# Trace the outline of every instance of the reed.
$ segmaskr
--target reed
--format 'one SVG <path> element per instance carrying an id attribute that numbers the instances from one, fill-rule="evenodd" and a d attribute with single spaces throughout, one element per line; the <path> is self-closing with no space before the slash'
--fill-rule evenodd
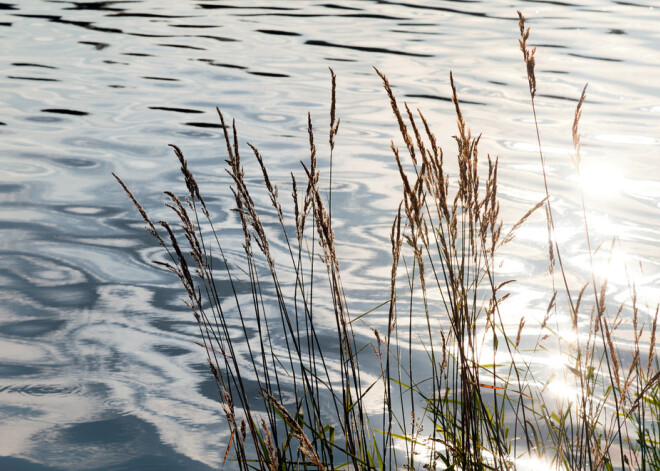
<path id="1" fill-rule="evenodd" d="M 536 113 L 535 50 L 528 47 L 530 32 L 519 12 L 520 44 L 527 76 L 546 196 L 512 225 L 501 222 L 498 194 L 498 158 L 479 156 L 480 135 L 473 135 L 463 116 L 453 75 L 450 79 L 457 129 L 455 137 L 458 175 L 452 179 L 445 170 L 444 154 L 423 113 L 397 101 L 386 75 L 377 69 L 404 144 L 403 151 L 392 141 L 390 146 L 401 178 L 402 197 L 390 234 L 392 260 L 386 323 L 369 338 L 355 334 L 352 323 L 370 313 L 352 314 L 344 291 L 332 222 L 330 182 L 327 201 L 322 190 L 312 118 L 308 115 L 309 160 L 301 165 L 306 179 L 302 184 L 291 174 L 291 202 L 284 207 L 258 148 L 246 143 L 259 166 L 270 208 L 259 206 L 244 171 L 235 121 L 230 124 L 218 109 L 224 136 L 236 216 L 242 229 L 242 256 L 230 260 L 195 178 L 181 150 L 173 145 L 188 192 L 184 198 L 165 191 L 178 225 L 152 220 L 125 184 L 115 176 L 170 259 L 154 262 L 178 276 L 187 294 L 186 302 L 199 326 L 200 342 L 216 384 L 231 436 L 224 456 L 242 470 L 419 469 L 516 470 L 523 459 L 540 459 L 555 469 L 660 469 L 660 375 L 655 350 L 658 309 L 650 326 L 641 321 L 634 283 L 630 282 L 630 303 L 614 307 L 608 299 L 607 280 L 592 279 L 582 286 L 570 286 L 555 233 L 555 221 Z M 536 343 L 529 346 L 522 337 L 531 328 L 523 316 L 514 330 L 504 322 L 501 309 L 509 282 L 497 273 L 496 255 L 532 214 L 544 208 L 548 227 L 549 274 L 553 283 L 545 319 L 536 328 Z M 559 398 L 548 393 L 548 385 L 557 378 L 540 376 L 523 354 L 548 350 L 552 342 L 567 365 L 562 381 L 579 392 L 574 398 Z M 336 76 L 331 69 L 329 151 L 331 163 L 340 122 L 336 114 Z M 579 123 L 586 98 L 586 85 L 576 108 L 572 130 L 576 171 L 581 172 Z M 634 341 L 631 349 L 616 342 L 623 316 L 632 318 Z M 573 333 L 565 336 L 551 322 L 565 308 L 569 313 Z M 593 263 L 588 217 L 583 197 L 585 246 Z M 334 319 L 334 331 L 319 325 L 328 314 Z M 272 244 L 285 248 L 277 258 Z M 381 409 L 374 413 L 374 396 Z"/>

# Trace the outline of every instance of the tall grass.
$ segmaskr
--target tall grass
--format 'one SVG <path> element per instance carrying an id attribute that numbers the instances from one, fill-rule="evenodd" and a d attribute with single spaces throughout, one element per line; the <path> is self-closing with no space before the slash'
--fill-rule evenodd
<path id="1" fill-rule="evenodd" d="M 332 182 L 324 199 L 312 120 L 308 114 L 309 161 L 302 164 L 305 176 L 301 183 L 291 174 L 291 201 L 284 205 L 256 146 L 246 144 L 259 166 L 270 207 L 260 207 L 244 173 L 237 129 L 217 110 L 224 134 L 236 214 L 242 229 L 242 256 L 232 261 L 182 151 L 173 145 L 189 193 L 183 198 L 166 191 L 179 226 L 163 221 L 153 222 L 125 184 L 115 176 L 138 209 L 149 230 L 170 258 L 154 262 L 178 276 L 187 294 L 186 302 L 199 325 L 200 341 L 216 384 L 231 436 L 224 456 L 240 469 L 280 470 L 325 469 L 517 469 L 524 460 L 540 459 L 548 467 L 560 469 L 660 469 L 660 373 L 654 356 L 658 310 L 649 325 L 642 321 L 635 286 L 630 284 L 630 303 L 614 306 L 608 300 L 607 280 L 592 279 L 582 286 L 570 286 L 555 232 L 556 223 L 536 114 L 535 50 L 528 47 L 529 30 L 519 12 L 520 43 L 529 84 L 545 196 L 515 223 L 504 224 L 499 217 L 498 158 L 479 158 L 479 140 L 465 123 L 452 74 L 450 80 L 456 117 L 457 177 L 447 175 L 444 154 L 422 112 L 398 103 L 386 76 L 378 70 L 404 145 L 401 149 L 392 141 L 391 148 L 402 181 L 402 198 L 390 232 L 392 258 L 387 323 L 369 339 L 353 331 L 353 322 L 369 313 L 352 314 L 344 291 L 331 217 Z M 500 311 L 509 282 L 497 273 L 496 255 L 533 213 L 544 209 L 548 227 L 549 270 L 553 286 L 545 318 L 536 329 L 535 344 L 523 342 L 524 316 L 513 330 Z M 567 366 L 559 377 L 538 374 L 529 357 L 553 349 Z M 336 111 L 336 78 L 331 69 L 332 86 L 328 143 L 331 163 L 339 127 Z M 572 131 L 576 172 L 581 172 L 579 121 L 586 98 L 586 86 L 576 108 Z M 633 347 L 619 345 L 616 335 L 625 316 L 632 320 Z M 582 197 L 585 247 L 591 261 L 597 249 L 591 247 L 587 209 Z M 547 392 L 550 382 L 560 380 L 576 394 L 562 397 Z M 565 310 L 571 320 L 571 333 L 561 333 L 554 320 Z M 285 247 L 277 261 L 271 244 Z"/>

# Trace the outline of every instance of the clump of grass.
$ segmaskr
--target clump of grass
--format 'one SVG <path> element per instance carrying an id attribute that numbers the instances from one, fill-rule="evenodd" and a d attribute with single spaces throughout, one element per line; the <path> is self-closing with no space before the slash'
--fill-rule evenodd
<path id="1" fill-rule="evenodd" d="M 291 174 L 291 206 L 282 205 L 278 186 L 272 181 L 258 148 L 246 143 L 259 166 L 270 208 L 259 207 L 244 171 L 236 126 L 218 112 L 224 135 L 236 215 L 242 229 L 242 254 L 238 260 L 230 260 L 195 178 L 180 148 L 173 146 L 189 193 L 184 198 L 165 192 L 180 227 L 152 221 L 125 184 L 116 177 L 145 220 L 148 230 L 169 255 L 169 261 L 156 263 L 179 277 L 187 295 L 186 302 L 198 323 L 200 338 L 231 434 L 224 459 L 231 455 L 239 470 L 344 469 L 361 470 L 424 469 L 499 470 L 517 469 L 520 458 L 541 458 L 557 469 L 660 469 L 658 425 L 660 376 L 655 351 L 657 311 L 650 327 L 641 322 L 634 284 L 630 285 L 631 303 L 612 309 L 607 301 L 607 281 L 597 281 L 595 275 L 585 286 L 570 287 L 555 233 L 555 221 L 536 116 L 535 50 L 528 47 L 530 32 L 519 12 L 520 43 L 527 74 L 546 195 L 514 224 L 504 225 L 499 216 L 497 157 L 479 158 L 479 135 L 473 135 L 463 117 L 453 75 L 450 79 L 457 129 L 455 137 L 458 175 L 451 179 L 445 169 L 444 154 L 423 113 L 398 103 L 386 76 L 378 70 L 405 147 L 402 152 L 392 140 L 391 147 L 401 180 L 402 198 L 390 234 L 392 258 L 387 323 L 374 331 L 374 339 L 356 335 L 352 326 L 359 317 L 352 314 L 344 292 L 332 225 L 331 182 L 328 201 L 323 197 L 312 118 L 308 115 L 309 160 L 301 165 L 305 176 L 302 184 Z M 529 217 L 543 207 L 547 215 L 550 277 L 560 277 L 561 290 L 554 288 L 534 346 L 523 345 L 523 332 L 530 328 L 523 316 L 514 330 L 505 324 L 500 309 L 508 294 L 503 291 L 512 280 L 500 280 L 495 256 Z M 523 353 L 547 350 L 550 338 L 567 365 L 562 381 L 579 391 L 574 399 L 552 397 L 546 388 L 555 378 L 539 377 Z M 336 75 L 331 71 L 329 150 L 331 163 L 340 122 L 336 114 Z M 634 337 L 633 351 L 622 351 L 615 338 L 624 315 L 632 318 Z M 577 173 L 581 165 L 579 123 L 586 96 L 586 86 L 576 108 L 572 133 Z M 563 335 L 550 321 L 565 305 L 571 320 L 572 336 Z M 586 248 L 592 260 L 587 213 L 582 199 Z M 363 369 L 373 349 L 379 372 Z M 335 330 L 318 327 L 326 316 L 333 317 Z M 369 406 L 380 392 L 380 412 Z"/>
<path id="2" fill-rule="evenodd" d="M 307 465 L 332 468 L 342 459 L 358 470 L 377 466 L 378 457 L 374 455 L 374 434 L 363 405 L 364 387 L 360 377 L 357 346 L 343 290 L 330 217 L 320 190 L 312 120 L 308 117 L 310 160 L 303 167 L 308 180 L 301 192 L 295 177 L 291 176 L 293 216 L 290 227 L 281 205 L 278 187 L 272 183 L 258 149 L 248 144 L 261 169 L 265 188 L 280 228 L 294 275 L 294 281 L 281 283 L 281 267 L 272 254 L 271 242 L 245 177 L 235 122 L 228 126 L 222 113 L 217 110 L 226 141 L 228 173 L 233 181 L 232 191 L 243 234 L 243 261 L 235 265 L 227 260 L 223 245 L 195 179 L 180 149 L 173 145 L 189 193 L 183 201 L 173 193 L 166 192 L 171 201 L 168 205 L 179 219 L 181 230 L 178 236 L 166 221 L 152 222 L 123 182 L 116 177 L 138 208 L 150 231 L 167 250 L 170 262 L 155 262 L 178 275 L 187 293 L 186 302 L 198 323 L 202 345 L 217 386 L 231 433 L 229 449 L 232 445 L 239 468 L 286 469 Z M 319 268 L 315 261 L 319 255 L 323 263 L 332 305 L 323 307 L 322 315 L 333 313 L 336 325 L 338 358 L 330 364 L 317 329 L 317 309 L 313 295 Z M 334 120 L 334 73 L 330 143 L 332 147 L 339 122 Z M 165 229 L 167 241 L 158 234 L 157 225 Z M 251 397 L 254 390 L 259 392 L 260 398 Z"/>

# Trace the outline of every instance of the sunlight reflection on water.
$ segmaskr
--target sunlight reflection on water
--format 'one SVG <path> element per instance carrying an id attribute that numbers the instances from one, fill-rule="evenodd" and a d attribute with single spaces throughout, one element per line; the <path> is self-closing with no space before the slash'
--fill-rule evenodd
<path id="1" fill-rule="evenodd" d="M 577 177 L 578 183 L 586 195 L 593 197 L 604 198 L 612 198 L 617 197 L 620 192 L 626 190 L 628 186 L 634 186 L 634 181 L 626 180 L 623 168 L 607 163 L 598 162 L 597 157 L 591 157 L 588 163 L 582 166 L 580 175 Z M 610 232 L 602 229 L 609 229 L 603 227 L 599 229 L 604 233 Z"/>

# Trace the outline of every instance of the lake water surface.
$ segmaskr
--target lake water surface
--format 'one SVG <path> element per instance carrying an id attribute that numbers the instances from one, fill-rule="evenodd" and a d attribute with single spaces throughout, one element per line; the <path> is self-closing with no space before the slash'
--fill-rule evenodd
<path id="1" fill-rule="evenodd" d="M 355 313 L 370 309 L 388 299 L 390 225 L 402 192 L 389 141 L 402 145 L 385 93 L 372 65 L 387 74 L 397 96 L 424 111 L 450 161 L 454 150 L 455 117 L 450 100 L 449 71 L 453 71 L 467 123 L 481 136 L 481 155 L 499 155 L 502 217 L 510 225 L 544 196 L 524 66 L 518 46 L 517 8 L 524 12 L 532 29 L 531 44 L 537 47 L 538 112 L 560 242 L 573 280 L 584 279 L 589 269 L 577 189 L 583 185 L 595 245 L 619 237 L 613 265 L 599 264 L 599 274 L 608 274 L 612 300 L 623 300 L 629 295 L 623 260 L 637 283 L 646 322 L 660 297 L 660 5 L 648 0 L 482 1 L 285 1 L 159 0 L 105 1 L 5 0 L 0 11 L 0 469 L 23 470 L 220 469 L 228 438 L 213 384 L 196 339 L 196 324 L 179 299 L 183 294 L 177 279 L 149 262 L 160 253 L 110 172 L 119 174 L 156 219 L 167 216 L 162 189 L 185 189 L 169 143 L 180 145 L 210 202 L 222 234 L 233 235 L 238 227 L 223 162 L 226 157 L 215 107 L 236 120 L 241 139 L 258 145 L 283 195 L 289 195 L 289 171 L 302 176 L 299 161 L 308 159 L 306 112 L 314 119 L 321 164 L 326 169 L 330 66 L 337 72 L 340 127 L 333 163 L 333 217 L 349 300 Z M 545 221 L 540 215 L 529 222 L 503 254 L 502 274 L 519 279 L 508 306 L 515 326 L 521 314 L 531 320 L 544 313 L 549 299 Z M 579 181 L 571 164 L 573 112 L 585 81 L 590 83 L 581 126 L 585 174 Z M 365 336 L 384 323 L 386 312 L 375 311 L 357 331 Z M 245 157 L 246 174 L 257 184 L 261 181 L 255 162 Z M 229 253 L 241 256 L 238 238 Z"/>

